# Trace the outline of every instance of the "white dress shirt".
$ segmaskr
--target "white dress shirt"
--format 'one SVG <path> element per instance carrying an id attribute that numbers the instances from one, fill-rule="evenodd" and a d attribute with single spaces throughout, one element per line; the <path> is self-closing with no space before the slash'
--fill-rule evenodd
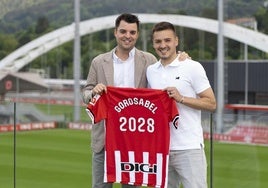
<path id="1" fill-rule="evenodd" d="M 127 60 L 123 61 L 114 53 L 113 53 L 114 71 L 114 86 L 119 87 L 133 87 L 135 86 L 134 79 L 134 62 L 135 48 L 133 48 L 130 52 Z"/>

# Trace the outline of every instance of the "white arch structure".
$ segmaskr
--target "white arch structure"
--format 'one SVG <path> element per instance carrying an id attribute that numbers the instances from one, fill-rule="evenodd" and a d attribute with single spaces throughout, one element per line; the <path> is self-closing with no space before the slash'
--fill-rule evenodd
<path id="1" fill-rule="evenodd" d="M 16 72 L 36 58 L 41 55 L 49 51 L 54 48 L 74 39 L 75 27 L 74 23 L 56 30 L 46 34 L 34 40 L 19 48 L 12 53 L 7 56 L 0 61 L 0 70 L 7 72 Z M 156 23 L 160 21 L 168 21 L 176 25 L 205 31 L 217 34 L 218 32 L 218 21 L 210 19 L 190 16 L 177 15 L 171 14 L 136 14 L 139 18 L 142 24 L 149 23 Z M 268 36 L 262 33 L 248 29 L 243 27 L 228 23 L 224 23 L 223 29 L 224 27 L 223 36 L 241 42 L 265 52 L 268 52 Z M 115 19 L 119 15 L 112 15 L 103 17 L 95 18 L 80 22 L 80 36 L 106 29 L 113 28 Z"/>

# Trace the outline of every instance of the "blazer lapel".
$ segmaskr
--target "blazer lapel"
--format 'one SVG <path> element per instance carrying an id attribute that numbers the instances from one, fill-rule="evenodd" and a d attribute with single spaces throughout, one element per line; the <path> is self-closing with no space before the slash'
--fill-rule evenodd
<path id="1" fill-rule="evenodd" d="M 145 60 L 142 54 L 143 53 L 140 53 L 136 48 L 135 58 L 134 56 L 135 67 L 134 74 L 135 82 L 135 86 L 137 89 L 140 85 L 140 83 L 142 76 L 143 73 L 144 75 L 144 67 L 146 63 L 145 64 Z"/>
<path id="2" fill-rule="evenodd" d="M 102 64 L 103 68 L 102 66 L 104 73 L 104 75 L 106 82 L 107 87 L 108 85 L 113 86 L 114 84 L 114 69 L 113 65 L 112 52 L 110 53 L 108 53 L 106 57 L 104 59 L 104 63 Z"/>

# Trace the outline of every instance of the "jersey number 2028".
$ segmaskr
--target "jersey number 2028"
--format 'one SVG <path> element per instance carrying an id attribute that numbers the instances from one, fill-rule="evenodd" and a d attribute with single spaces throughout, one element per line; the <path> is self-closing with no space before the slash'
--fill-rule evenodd
<path id="1" fill-rule="evenodd" d="M 152 118 L 150 118 L 146 119 L 142 117 L 138 118 L 130 117 L 121 117 L 119 118 L 120 126 L 120 130 L 123 132 L 129 131 L 132 132 L 138 131 L 139 132 L 146 132 L 153 133 L 155 129 L 154 125 L 155 125 L 154 119 Z"/>

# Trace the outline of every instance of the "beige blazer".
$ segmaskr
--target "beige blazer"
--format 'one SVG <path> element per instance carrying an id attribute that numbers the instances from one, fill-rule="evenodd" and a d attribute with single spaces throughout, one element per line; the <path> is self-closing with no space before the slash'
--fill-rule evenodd
<path id="1" fill-rule="evenodd" d="M 115 50 L 114 48 L 112 51 L 99 55 L 92 60 L 87 79 L 87 83 L 81 92 L 85 92 L 87 90 L 92 90 L 98 83 L 102 83 L 108 86 L 114 86 L 114 75 L 113 60 L 112 55 Z M 147 88 L 146 70 L 149 65 L 154 63 L 158 60 L 152 54 L 136 49 L 134 58 L 135 64 L 135 75 L 134 73 L 135 81 L 135 88 Z M 93 151 L 97 153 L 103 149 L 105 141 L 105 136 L 104 121 L 93 125 L 91 133 L 91 146 Z"/>

